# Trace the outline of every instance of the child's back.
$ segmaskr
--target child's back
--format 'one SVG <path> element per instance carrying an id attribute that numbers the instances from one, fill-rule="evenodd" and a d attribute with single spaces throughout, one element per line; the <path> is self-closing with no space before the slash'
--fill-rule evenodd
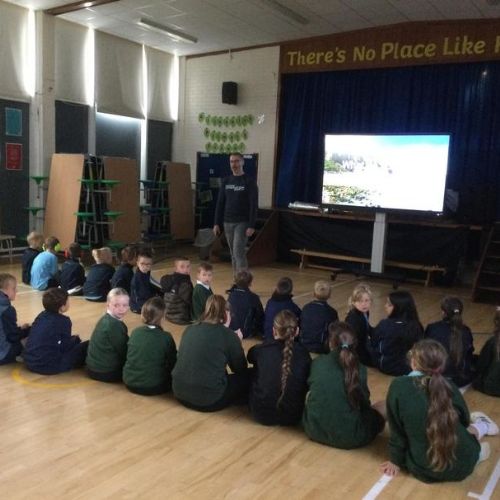
<path id="1" fill-rule="evenodd" d="M 104 302 L 108 293 L 111 289 L 111 282 L 114 272 L 114 268 L 111 264 L 112 260 L 112 256 L 111 249 L 107 247 L 92 250 L 92 254 L 97 264 L 92 265 L 89 270 L 83 288 L 83 296 L 88 300 L 98 302 Z"/>
<path id="2" fill-rule="evenodd" d="M 131 290 L 131 282 L 134 275 L 133 269 L 137 262 L 137 247 L 129 245 L 121 250 L 121 263 L 117 268 L 111 280 L 111 288 L 121 288 L 127 291 L 130 296 Z"/>
<path id="3" fill-rule="evenodd" d="M 301 313 L 301 324 L 300 341 L 309 352 L 318 353 L 324 353 L 329 352 L 328 344 L 328 328 L 330 324 L 338 320 L 338 312 L 332 307 L 331 307 L 325 299 L 317 298 L 304 306 Z"/>
<path id="4" fill-rule="evenodd" d="M 32 265 L 34 260 L 42 250 L 43 239 L 43 235 L 40 234 L 34 231 L 33 231 L 27 236 L 27 240 L 29 247 L 22 253 L 22 282 L 30 286 L 31 280 L 31 271 Z"/>
<path id="5" fill-rule="evenodd" d="M 63 263 L 59 277 L 60 287 L 71 295 L 81 293 L 81 291 L 85 282 L 85 268 L 80 264 L 81 248 L 78 243 L 72 243 L 67 250 L 67 260 Z"/>
<path id="6" fill-rule="evenodd" d="M 45 250 L 37 255 L 32 263 L 30 281 L 32 287 L 37 290 L 45 290 L 50 287 L 58 286 L 58 283 L 56 279 L 58 272 L 58 262 L 56 254 L 56 248 L 58 248 L 59 242 L 57 238 L 53 237 L 48 237 L 45 241 Z"/>
<path id="7" fill-rule="evenodd" d="M 235 277 L 235 283 L 228 293 L 228 303 L 230 304 L 231 316 L 231 321 L 229 328 L 235 331 L 240 329 L 244 338 L 263 335 L 264 317 L 264 310 L 261 302 L 259 296 L 249 289 L 253 280 L 252 274 L 246 270 L 242 270 L 237 273 Z"/>
<path id="8" fill-rule="evenodd" d="M 178 324 L 189 324 L 191 321 L 192 301 L 193 287 L 190 276 L 191 275 L 175 272 L 172 274 L 166 275 L 162 277 L 160 282 L 162 291 L 164 292 L 164 298 L 166 305 L 166 318 L 173 323 Z"/>
<path id="9" fill-rule="evenodd" d="M 175 342 L 170 333 L 163 330 L 161 324 L 165 311 L 165 303 L 159 296 L 146 301 L 142 309 L 142 316 L 145 324 L 134 329 L 128 342 L 127 358 L 123 371 L 123 380 L 129 390 L 133 392 L 145 395 L 161 394 L 171 389 L 171 373 L 176 361 L 177 352 Z"/>

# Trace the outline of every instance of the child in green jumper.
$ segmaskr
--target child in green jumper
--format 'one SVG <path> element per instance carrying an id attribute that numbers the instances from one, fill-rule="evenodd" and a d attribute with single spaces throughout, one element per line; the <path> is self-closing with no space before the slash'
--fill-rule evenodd
<path id="1" fill-rule="evenodd" d="M 329 331 L 329 344 L 331 352 L 320 356 L 312 362 L 311 371 L 308 381 L 309 387 L 302 422 L 306 433 L 310 439 L 336 448 L 351 449 L 367 445 L 382 431 L 385 425 L 385 402 L 379 402 L 371 406 L 370 395 L 367 385 L 367 369 L 359 361 L 356 348 L 357 338 L 349 324 L 340 322 L 330 324 Z"/>
<path id="2" fill-rule="evenodd" d="M 146 301 L 141 310 L 141 314 L 144 325 L 134 329 L 128 342 L 127 359 L 123 371 L 123 380 L 128 389 L 132 392 L 143 395 L 155 395 L 164 393 L 169 391 L 171 387 L 171 372 L 176 362 L 177 352 L 175 342 L 171 334 L 163 330 L 161 324 L 165 315 L 166 305 L 161 297 L 153 297 Z"/>
<path id="3" fill-rule="evenodd" d="M 198 267 L 197 282 L 193 290 L 192 301 L 192 317 L 195 321 L 199 319 L 204 312 L 207 299 L 213 294 L 211 287 L 213 276 L 213 266 L 209 263 L 203 262 Z"/>
<path id="4" fill-rule="evenodd" d="M 408 376 L 402 376 L 393 380 L 387 396 L 387 414 L 390 430 L 389 451 L 391 460 L 381 464 L 382 472 L 393 477 L 401 468 L 405 468 L 418 479 L 425 482 L 450 481 L 461 481 L 473 472 L 476 463 L 489 457 L 489 443 L 478 443 L 483 436 L 498 434 L 498 426 L 484 414 L 477 412 L 470 415 L 465 402 L 458 388 L 443 376 L 448 354 L 443 346 L 435 340 L 426 339 L 418 342 L 412 349 L 409 354 L 412 371 Z"/>

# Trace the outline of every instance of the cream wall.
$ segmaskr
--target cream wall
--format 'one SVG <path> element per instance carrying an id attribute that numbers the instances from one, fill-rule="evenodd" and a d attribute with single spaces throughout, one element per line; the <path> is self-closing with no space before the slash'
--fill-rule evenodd
<path id="1" fill-rule="evenodd" d="M 196 152 L 205 150 L 206 139 L 203 134 L 204 126 L 198 122 L 198 113 L 203 112 L 208 114 L 226 116 L 252 114 L 255 118 L 254 125 L 246 127 L 249 133 L 245 153 L 257 153 L 259 157 L 258 179 L 259 191 L 259 207 L 268 207 L 272 205 L 272 187 L 274 171 L 274 161 L 279 63 L 279 47 L 276 46 L 187 59 L 182 58 L 180 62 L 180 92 L 179 119 L 174 128 L 173 157 L 174 161 L 182 161 L 191 164 L 192 180 L 196 175 Z M 223 104 L 221 98 L 222 81 L 233 81 L 238 83 L 238 105 Z"/>

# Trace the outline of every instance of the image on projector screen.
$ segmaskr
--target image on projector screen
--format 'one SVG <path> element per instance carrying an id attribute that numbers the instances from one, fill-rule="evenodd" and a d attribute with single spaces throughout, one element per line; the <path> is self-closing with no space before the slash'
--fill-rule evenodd
<path id="1" fill-rule="evenodd" d="M 322 199 L 322 203 L 352 206 L 442 212 L 448 160 L 449 135 L 334 135 L 326 134 L 325 139 L 325 154 Z"/>

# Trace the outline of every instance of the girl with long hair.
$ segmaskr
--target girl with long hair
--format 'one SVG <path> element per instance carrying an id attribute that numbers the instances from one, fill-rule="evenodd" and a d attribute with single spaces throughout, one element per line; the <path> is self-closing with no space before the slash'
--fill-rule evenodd
<path id="1" fill-rule="evenodd" d="M 473 364 L 473 338 L 470 329 L 464 324 L 462 316 L 463 312 L 463 303 L 457 297 L 445 296 L 441 302 L 442 320 L 428 325 L 425 331 L 425 337 L 433 339 L 442 344 L 448 354 L 448 360 L 443 375 L 453 381 L 458 387 L 462 387 L 468 384 L 472 381 L 474 375 Z"/>
<path id="2" fill-rule="evenodd" d="M 477 376 L 473 384 L 476 389 L 492 396 L 500 397 L 500 307 L 497 307 L 494 317 L 494 328 L 493 335 L 486 343 L 483 347 L 480 353 L 477 364 Z"/>
<path id="3" fill-rule="evenodd" d="M 348 300 L 349 311 L 345 320 L 353 329 L 357 337 L 357 351 L 360 361 L 367 366 L 371 366 L 372 363 L 369 350 L 369 343 L 373 329 L 369 322 L 369 315 L 372 302 L 372 293 L 370 287 L 364 283 L 359 283 L 354 289 Z"/>
<path id="4" fill-rule="evenodd" d="M 411 372 L 407 360 L 407 354 L 414 344 L 423 337 L 423 330 L 412 295 L 408 291 L 398 290 L 389 294 L 385 306 L 387 317 L 378 324 L 371 337 L 370 348 L 373 365 L 384 373 L 395 376 L 403 375 Z"/>
<path id="5" fill-rule="evenodd" d="M 176 364 L 172 372 L 172 387 L 174 395 L 184 406 L 198 411 L 211 412 L 220 410 L 231 404 L 243 404 L 247 402 L 249 381 L 249 373 L 245 356 L 239 335 L 228 328 L 231 318 L 228 305 L 223 297 L 219 295 L 212 295 L 207 300 L 204 311 L 198 323 L 188 326 L 184 332 L 179 346 Z M 231 369 L 232 373 L 228 375 L 227 366 Z"/>
<path id="6" fill-rule="evenodd" d="M 249 404 L 250 410 L 255 420 L 265 425 L 294 425 L 301 421 L 307 387 L 307 379 L 309 375 L 311 360 L 308 350 L 295 340 L 298 333 L 298 320 L 294 313 L 288 310 L 282 310 L 275 316 L 273 324 L 273 340 L 252 347 L 249 351 L 247 357 L 249 363 L 253 365 L 251 386 L 249 396 Z"/>
<path id="7" fill-rule="evenodd" d="M 387 398 L 387 416 L 390 428 L 389 452 L 391 460 L 380 465 L 384 474 L 395 475 L 401 467 L 406 469 L 418 479 L 426 482 L 447 481 L 460 481 L 471 474 L 477 462 L 489 456 L 489 443 L 480 444 L 479 440 L 485 435 L 493 435 L 498 433 L 498 428 L 493 421 L 480 412 L 470 415 L 465 402 L 457 386 L 443 376 L 448 354 L 440 343 L 430 339 L 425 339 L 415 344 L 409 355 L 412 370 L 409 375 L 396 378 L 391 384 Z"/>
<path id="8" fill-rule="evenodd" d="M 383 430 L 385 423 L 385 401 L 370 405 L 370 395 L 367 384 L 367 369 L 359 361 L 356 349 L 356 335 L 347 323 L 339 322 L 330 325 L 330 354 L 321 355 L 313 361 L 309 381 L 309 389 L 303 416 L 304 429 L 309 438 L 315 441 L 338 448 L 349 449 L 360 447 L 368 444 Z"/>

